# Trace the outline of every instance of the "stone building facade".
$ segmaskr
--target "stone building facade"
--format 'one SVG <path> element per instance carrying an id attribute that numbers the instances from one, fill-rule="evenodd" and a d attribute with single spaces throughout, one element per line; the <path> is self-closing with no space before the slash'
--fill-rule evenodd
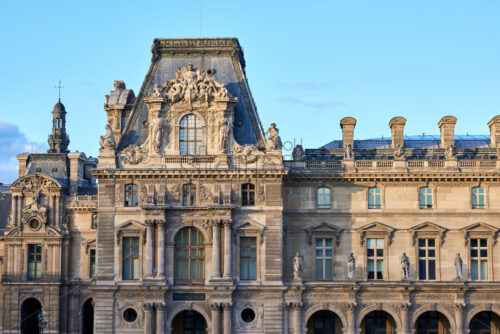
<path id="1" fill-rule="evenodd" d="M 100 144 L 99 160 L 68 149 L 69 138 L 65 130 L 65 109 L 60 100 L 54 108 L 50 148 L 47 154 L 19 154 L 19 177 L 4 197 L 2 217 L 9 216 L 0 241 L 0 329 L 1 333 L 174 333 L 254 333 L 321 334 L 500 333 L 500 266 L 497 262 L 500 201 L 500 115 L 489 121 L 490 136 L 459 136 L 454 134 L 455 116 L 444 116 L 439 123 L 440 136 L 405 136 L 405 118 L 390 119 L 391 139 L 354 140 L 355 118 L 341 119 L 342 138 L 317 149 L 304 149 L 298 144 L 288 156 L 283 148 L 276 124 L 263 129 L 247 82 L 242 49 L 236 39 L 155 39 L 151 65 L 138 95 L 117 80 L 104 105 L 108 120 Z"/>

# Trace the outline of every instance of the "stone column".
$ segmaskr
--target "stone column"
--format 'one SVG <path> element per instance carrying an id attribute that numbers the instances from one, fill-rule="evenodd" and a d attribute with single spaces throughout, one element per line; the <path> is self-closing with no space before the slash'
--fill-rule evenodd
<path id="1" fill-rule="evenodd" d="M 457 326 L 456 330 L 456 334 L 465 334 L 463 322 L 463 309 L 465 308 L 465 304 L 463 303 L 457 303 L 453 306 L 455 306 L 455 310 L 456 326 Z"/>
<path id="2" fill-rule="evenodd" d="M 212 334 L 220 334 L 220 308 L 219 304 L 215 303 L 211 303 L 210 306 L 212 318 Z"/>
<path id="3" fill-rule="evenodd" d="M 212 279 L 216 279 L 220 278 L 220 247 L 219 249 L 220 243 L 220 222 L 215 220 L 212 224 L 213 235 L 212 250 L 212 258 L 213 268 Z"/>
<path id="4" fill-rule="evenodd" d="M 11 203 L 11 210 L 10 214 L 12 218 L 12 224 L 13 226 L 17 226 L 16 212 L 17 196 L 12 196 Z"/>
<path id="5" fill-rule="evenodd" d="M 409 326 L 408 311 L 411 305 L 410 303 L 401 303 L 400 306 L 400 313 L 402 325 L 402 334 L 411 334 L 411 331 L 409 331 Z"/>
<path id="6" fill-rule="evenodd" d="M 224 226 L 225 240 L 224 238 L 224 273 L 223 278 L 228 279 L 232 279 L 232 273 L 231 269 L 232 261 L 232 225 L 230 220 L 227 220 L 223 222 Z"/>
<path id="7" fill-rule="evenodd" d="M 160 280 L 165 278 L 165 244 L 164 240 L 165 234 L 165 221 L 163 220 L 159 220 L 157 221 L 158 231 L 158 246 L 157 250 L 158 254 L 157 253 L 158 261 L 158 269 L 157 276 Z"/>
<path id="8" fill-rule="evenodd" d="M 148 220 L 150 221 L 146 221 L 147 226 L 146 247 L 146 271 L 144 277 L 152 278 L 153 274 L 153 237 L 154 221 L 152 220 Z"/>
<path id="9" fill-rule="evenodd" d="M 355 334 L 356 332 L 355 313 L 356 307 L 356 303 L 346 303 L 345 306 L 346 311 L 347 315 L 347 329 L 345 333 L 348 334 Z"/>
<path id="10" fill-rule="evenodd" d="M 231 314 L 232 304 L 230 303 L 224 303 L 222 304 L 223 310 L 223 334 L 231 334 L 232 332 L 231 318 Z"/>
<path id="11" fill-rule="evenodd" d="M 62 254 L 61 253 L 61 249 L 62 245 L 60 244 L 54 244 L 53 247 L 53 253 L 52 251 L 53 257 L 53 267 L 54 265 L 53 271 L 55 276 L 58 277 L 61 275 L 61 258 Z"/>
<path id="12" fill-rule="evenodd" d="M 165 312 L 166 308 L 165 304 L 161 303 L 157 303 L 156 306 L 156 333 L 159 334 L 165 334 Z"/>
<path id="13" fill-rule="evenodd" d="M 54 207 L 55 214 L 55 218 L 54 225 L 56 226 L 60 226 L 60 213 L 59 209 L 60 199 L 60 195 L 58 194 L 56 195 L 55 208 Z"/>
<path id="14" fill-rule="evenodd" d="M 14 251 L 14 276 L 16 277 L 20 277 L 21 271 L 20 273 L 21 258 L 20 256 L 21 244 L 15 244 Z"/>
<path id="15" fill-rule="evenodd" d="M 147 334 L 151 334 L 152 332 L 153 311 L 153 304 L 148 303 L 144 303 L 143 306 L 145 312 L 144 333 Z"/>
<path id="16" fill-rule="evenodd" d="M 282 307 L 283 307 L 283 333 L 285 334 L 289 334 L 289 312 L 290 304 L 288 303 L 284 303 Z"/>
<path id="17" fill-rule="evenodd" d="M 14 258 L 14 246 L 11 244 L 9 244 L 7 250 L 8 251 L 7 258 L 7 275 L 10 277 L 12 277 L 14 268 L 13 267 L 15 259 Z"/>
<path id="18" fill-rule="evenodd" d="M 292 303 L 293 313 L 293 333 L 296 334 L 302 334 L 301 313 L 301 309 L 303 305 L 302 303 Z"/>

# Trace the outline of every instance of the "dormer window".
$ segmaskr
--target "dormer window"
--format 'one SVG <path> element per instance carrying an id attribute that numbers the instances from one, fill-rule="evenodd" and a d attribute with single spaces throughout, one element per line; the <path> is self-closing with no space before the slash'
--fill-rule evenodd
<path id="1" fill-rule="evenodd" d="M 202 141 L 202 127 L 200 119 L 196 115 L 192 114 L 188 114 L 181 119 L 180 124 L 179 143 L 180 155 L 199 155 L 201 151 Z"/>

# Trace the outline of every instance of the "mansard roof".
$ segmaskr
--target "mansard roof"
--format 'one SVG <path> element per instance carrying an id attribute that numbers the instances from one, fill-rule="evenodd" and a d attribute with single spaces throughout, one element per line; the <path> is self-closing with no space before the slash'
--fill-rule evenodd
<path id="1" fill-rule="evenodd" d="M 196 38 L 194 39 L 155 39 L 152 48 L 153 55 L 151 64 L 125 126 L 124 132 L 119 144 L 121 148 L 135 144 L 141 144 L 147 139 L 147 129 L 143 125 L 148 116 L 148 108 L 143 99 L 151 94 L 154 85 L 159 85 L 175 78 L 176 71 L 191 64 L 196 68 L 200 68 L 204 72 L 211 71 L 215 80 L 226 88 L 232 96 L 237 98 L 238 102 L 235 108 L 235 115 L 234 136 L 239 145 L 254 144 L 264 147 L 264 132 L 250 91 L 245 72 L 245 63 L 242 50 L 236 38 Z"/>

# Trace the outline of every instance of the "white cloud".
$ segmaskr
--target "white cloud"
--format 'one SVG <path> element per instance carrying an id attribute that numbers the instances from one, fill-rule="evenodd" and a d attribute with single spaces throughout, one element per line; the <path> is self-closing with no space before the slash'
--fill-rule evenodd
<path id="1" fill-rule="evenodd" d="M 25 152 L 44 152 L 46 149 L 46 144 L 31 141 L 30 142 L 24 133 L 20 132 L 19 127 L 15 124 L 0 120 L 0 182 L 8 184 L 14 181 L 18 176 L 18 162 L 16 158 L 17 154 Z"/>

